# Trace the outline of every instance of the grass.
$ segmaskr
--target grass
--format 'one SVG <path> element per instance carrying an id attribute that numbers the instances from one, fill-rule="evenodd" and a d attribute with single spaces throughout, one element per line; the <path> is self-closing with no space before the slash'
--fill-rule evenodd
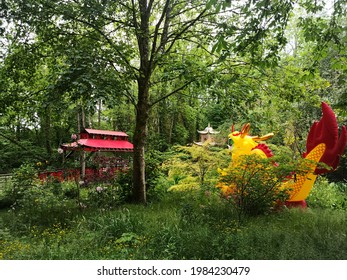
<path id="1" fill-rule="evenodd" d="M 6 186 L 0 196 L 0 259 L 28 260 L 51 259 L 65 260 L 94 259 L 158 260 L 169 259 L 181 260 L 188 259 L 223 259 L 264 260 L 347 259 L 347 201 L 346 184 L 329 183 L 325 178 L 318 181 L 307 200 L 310 207 L 306 209 L 284 209 L 251 217 L 246 215 L 238 216 L 237 207 L 232 207 L 232 199 L 222 199 L 220 193 L 214 185 L 204 185 L 201 189 L 181 192 L 167 192 L 169 181 L 156 178 L 156 184 L 150 190 L 151 203 L 144 205 L 125 204 L 129 183 L 126 176 L 118 178 L 115 184 L 99 184 L 80 187 L 73 183 L 50 180 L 43 184 L 34 179 L 35 170 L 26 164 L 18 172 L 11 185 Z"/>
<path id="2" fill-rule="evenodd" d="M 345 211 L 337 211 L 317 209 L 309 209 L 304 211 L 296 209 L 293 209 L 288 211 L 266 217 L 259 217 L 249 222 L 249 226 L 238 236 L 240 248 L 248 248 L 243 252 L 237 258 L 241 259 L 245 258 L 250 259 L 345 259 L 347 250 L 347 232 L 346 228 L 347 224 L 347 216 Z M 251 243 L 251 249 L 246 246 Z"/>
<path id="3" fill-rule="evenodd" d="M 264 259 L 268 260 L 281 259 L 345 259 L 347 254 L 347 211 L 335 209 L 286 209 L 280 212 L 246 219 L 242 225 L 238 225 L 230 205 L 224 203 L 202 204 L 189 198 L 167 196 L 164 200 L 146 206 L 126 204 L 112 210 L 72 209 L 74 215 L 69 214 L 68 219 L 41 224 L 26 224 L 18 214 L 0 211 L 0 259 L 169 259 Z"/>

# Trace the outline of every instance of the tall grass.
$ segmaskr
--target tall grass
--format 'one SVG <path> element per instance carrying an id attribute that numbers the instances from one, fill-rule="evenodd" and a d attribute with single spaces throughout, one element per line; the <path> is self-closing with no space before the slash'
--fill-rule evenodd
<path id="1" fill-rule="evenodd" d="M 275 215 L 259 217 L 248 221 L 248 226 L 241 230 L 237 237 L 237 246 L 243 250 L 237 250 L 236 259 L 345 259 L 347 251 L 347 218 L 346 211 L 336 211 L 316 209 L 314 210 L 304 210 L 292 209 Z"/>
<path id="2" fill-rule="evenodd" d="M 121 200 L 113 198 L 113 189 L 107 186 L 110 191 L 101 196 L 94 186 L 83 190 L 77 200 L 71 191 L 75 186 L 60 185 L 54 182 L 45 186 L 35 184 L 28 187 L 18 181 L 18 193 L 5 192 L 5 196 L 0 197 L 0 201 L 16 202 L 12 208 L 7 208 L 6 203 L 0 204 L 5 208 L 0 211 L 0 259 L 162 259 L 297 259 L 347 259 L 347 215 L 345 186 L 330 184 L 322 179 L 314 188 L 308 200 L 309 209 L 285 209 L 256 216 L 245 216 L 241 224 L 238 218 L 237 212 L 230 201 L 221 197 L 215 187 L 204 186 L 198 190 L 168 193 L 161 189 L 158 197 L 147 205 L 126 204 Z"/>
<path id="3" fill-rule="evenodd" d="M 0 257 L 4 259 L 271 259 L 345 259 L 347 254 L 347 212 L 342 210 L 318 209 L 310 209 L 304 210 L 292 209 L 264 216 L 248 218 L 242 226 L 238 226 L 227 204 L 218 205 L 218 207 L 202 207 L 183 199 L 179 201 L 175 198 L 151 204 L 147 206 L 137 205 L 124 205 L 118 209 L 107 211 L 85 211 L 77 216 L 68 224 L 57 223 L 48 227 L 37 225 L 29 227 L 20 236 L 12 234 L 7 224 L 9 220 L 3 219 L 9 214 L 3 211 L 1 215 L 3 221 L 0 233 Z"/>

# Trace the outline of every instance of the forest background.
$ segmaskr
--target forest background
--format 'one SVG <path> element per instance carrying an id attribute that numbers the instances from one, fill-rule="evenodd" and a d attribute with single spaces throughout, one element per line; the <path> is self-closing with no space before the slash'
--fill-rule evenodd
<path id="1" fill-rule="evenodd" d="M 62 162 L 57 150 L 60 144 L 71 141 L 71 134 L 77 133 L 81 127 L 126 131 L 134 145 L 133 170 L 134 200 L 146 203 L 145 151 L 166 151 L 174 145 L 185 145 L 197 140 L 197 130 L 202 130 L 208 123 L 221 132 L 221 139 L 225 139 L 233 123 L 237 128 L 247 122 L 251 122 L 253 135 L 275 132 L 273 143 L 290 147 L 294 153 L 302 153 L 307 133 L 312 122 L 320 118 L 320 101 L 327 101 L 333 108 L 341 125 L 346 123 L 346 76 L 347 72 L 346 53 L 347 49 L 345 1 L 216 1 L 104 1 L 100 0 L 74 1 L 1 1 L 0 114 L 0 173 L 8 173 L 27 161 L 44 162 L 44 168 L 58 168 Z M 346 175 L 334 173 L 341 181 Z M 341 162 L 345 168 L 345 157 Z"/>
<path id="2" fill-rule="evenodd" d="M 267 142 L 278 156 L 281 170 L 292 171 L 305 149 L 306 138 L 313 121 L 321 118 L 321 101 L 327 102 L 334 110 L 339 126 L 347 124 L 347 35 L 346 0 L 325 1 L 295 0 L 242 0 L 238 1 L 220 0 L 120 0 L 1 0 L 0 7 L 0 172 L 0 191 L 0 259 L 345 259 L 347 250 L 346 233 L 347 214 L 346 154 L 341 156 L 340 167 L 334 172 L 318 179 L 307 201 L 309 207 L 306 212 L 298 209 L 277 208 L 279 195 L 273 184 L 278 168 L 268 168 L 272 174 L 256 174 L 246 169 L 253 177 L 250 194 L 251 203 L 240 205 L 233 199 L 222 196 L 216 186 L 218 179 L 217 167 L 226 167 L 230 161 L 227 146 L 227 136 L 233 123 L 238 131 L 244 123 L 251 122 L 251 135 L 263 135 L 273 131 L 275 136 Z M 62 144 L 71 142 L 71 135 L 76 134 L 84 127 L 125 131 L 134 145 L 130 169 L 110 181 L 87 185 L 78 181 L 38 180 L 39 172 L 80 166 L 79 156 L 64 161 L 57 148 Z M 197 130 L 202 130 L 209 124 L 220 133 L 217 140 L 222 144 L 214 147 L 190 145 L 199 138 Z M 259 190 L 270 185 L 270 192 L 264 196 Z"/>

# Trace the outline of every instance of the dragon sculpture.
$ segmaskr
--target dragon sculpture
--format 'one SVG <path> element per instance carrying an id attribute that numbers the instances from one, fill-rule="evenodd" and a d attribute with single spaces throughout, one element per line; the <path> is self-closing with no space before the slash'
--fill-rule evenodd
<path id="1" fill-rule="evenodd" d="M 309 194 L 316 179 L 317 175 L 332 171 L 337 168 L 341 156 L 344 152 L 347 140 L 347 134 L 346 127 L 342 125 L 340 136 L 338 126 L 334 112 L 327 103 L 322 102 L 322 111 L 323 115 L 320 121 L 314 122 L 309 132 L 306 144 L 306 151 L 302 156 L 310 161 L 309 168 L 309 172 L 295 176 L 295 179 L 288 180 L 282 183 L 282 187 L 290 189 L 288 204 L 299 205 L 305 206 L 305 200 Z M 240 131 L 235 131 L 233 126 L 229 139 L 232 143 L 231 149 L 232 157 L 232 166 L 236 168 L 242 156 L 247 155 L 258 155 L 264 158 L 272 157 L 273 153 L 265 143 L 257 143 L 273 137 L 273 132 L 260 137 L 249 135 L 250 128 L 250 124 L 245 124 Z M 223 186 L 221 191 L 226 194 L 231 192 L 228 186 Z M 326 168 L 320 167 L 319 162 L 324 163 Z"/>

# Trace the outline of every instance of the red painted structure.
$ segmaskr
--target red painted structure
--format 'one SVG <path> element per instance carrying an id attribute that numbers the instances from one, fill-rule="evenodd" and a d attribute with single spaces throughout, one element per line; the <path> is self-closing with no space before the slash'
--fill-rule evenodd
<path id="1" fill-rule="evenodd" d="M 102 151 L 125 152 L 133 152 L 133 144 L 128 141 L 128 135 L 123 132 L 104 130 L 89 129 L 85 129 L 81 132 L 78 140 L 72 143 L 66 144 L 62 144 L 61 147 L 64 151 L 69 150 L 83 150 L 89 152 Z"/>
<path id="2" fill-rule="evenodd" d="M 79 137 L 75 137 L 76 141 L 71 143 L 63 144 L 60 147 L 65 156 L 66 152 L 71 151 L 69 152 L 81 151 L 90 153 L 97 152 L 114 152 L 129 153 L 133 152 L 133 144 L 128 141 L 128 136 L 126 133 L 117 131 L 101 130 L 85 128 L 80 132 Z M 99 166 L 94 168 L 83 168 L 83 176 L 85 181 L 102 181 L 112 179 L 118 170 L 124 170 L 128 168 L 129 161 L 120 157 L 105 157 L 100 155 L 93 158 L 94 160 L 93 165 Z M 41 172 L 38 177 L 42 180 L 46 180 L 52 178 L 62 181 L 67 180 L 78 180 L 81 176 L 81 169 L 76 169 L 68 169 L 53 171 Z"/>
<path id="3" fill-rule="evenodd" d="M 107 181 L 115 177 L 116 173 L 125 169 L 124 167 L 115 167 L 111 168 L 102 168 L 98 169 L 92 168 L 86 168 L 84 180 L 88 182 Z M 65 170 L 48 171 L 39 173 L 39 179 L 42 181 L 52 180 L 57 180 L 61 182 L 66 181 L 74 181 L 79 180 L 80 176 L 80 169 L 63 169 Z"/>

